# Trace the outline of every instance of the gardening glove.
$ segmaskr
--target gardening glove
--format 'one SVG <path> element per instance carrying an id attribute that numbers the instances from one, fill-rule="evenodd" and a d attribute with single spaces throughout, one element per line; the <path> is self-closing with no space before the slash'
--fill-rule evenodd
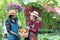
<path id="1" fill-rule="evenodd" d="M 26 30 L 29 30 L 31 28 L 28 26 L 26 26 Z"/>

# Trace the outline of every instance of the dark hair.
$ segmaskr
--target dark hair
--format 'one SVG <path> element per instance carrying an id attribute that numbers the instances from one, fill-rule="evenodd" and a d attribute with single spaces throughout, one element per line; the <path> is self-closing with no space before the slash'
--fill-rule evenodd
<path id="1" fill-rule="evenodd" d="M 13 15 L 9 15 L 9 18 L 12 18 Z"/>

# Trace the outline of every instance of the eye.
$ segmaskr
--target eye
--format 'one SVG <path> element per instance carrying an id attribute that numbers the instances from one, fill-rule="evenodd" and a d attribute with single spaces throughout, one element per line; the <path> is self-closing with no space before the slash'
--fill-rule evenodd
<path id="1" fill-rule="evenodd" d="M 35 17 L 34 14 L 33 17 Z"/>

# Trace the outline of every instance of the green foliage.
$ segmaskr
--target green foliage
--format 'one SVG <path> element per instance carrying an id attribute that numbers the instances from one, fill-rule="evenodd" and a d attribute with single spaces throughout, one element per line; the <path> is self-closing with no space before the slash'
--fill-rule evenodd
<path id="1" fill-rule="evenodd" d="M 21 4 L 21 5 L 26 6 L 33 6 L 37 8 L 41 9 L 42 13 L 44 16 L 42 19 L 43 23 L 44 23 L 44 27 L 49 27 L 47 26 L 52 25 L 52 27 L 59 27 L 60 25 L 55 22 L 60 20 L 60 17 L 54 13 L 50 12 L 48 12 L 43 8 L 45 7 L 44 4 L 48 2 L 53 1 L 55 3 L 51 6 L 57 7 L 58 5 L 58 4 L 57 0 L 43 0 L 43 2 L 34 2 L 27 4 L 29 5 L 24 5 L 24 4 L 23 0 L 14 0 L 13 4 L 14 3 Z M 3 19 L 5 21 L 7 18 L 8 17 L 7 14 L 6 10 L 8 5 L 10 2 L 9 0 L 1 0 L 2 2 L 0 5 L 0 20 L 3 24 Z M 56 15 L 56 17 L 58 18 L 54 19 L 51 17 L 48 16 L 52 14 Z M 23 26 L 25 24 L 26 25 L 24 22 Z M 18 16 L 20 15 L 19 13 Z M 19 18 L 21 17 L 17 17 Z M 21 19 L 19 19 L 19 20 L 20 20 Z"/>
<path id="2" fill-rule="evenodd" d="M 37 3 L 33 2 L 32 2 L 27 5 L 25 6 L 32 6 L 40 9 L 40 11 L 44 10 L 44 7 L 41 5 Z"/>
<path id="3" fill-rule="evenodd" d="M 3 28 L 0 24 L 0 38 L 2 38 Z"/>
<path id="4" fill-rule="evenodd" d="M 54 29 L 43 28 L 39 29 L 39 32 L 37 33 L 54 33 L 55 32 Z"/>
<path id="5" fill-rule="evenodd" d="M 60 28 L 60 27 L 59 27 L 60 25 L 59 25 L 56 23 L 59 19 L 60 20 L 59 16 L 55 13 L 53 12 L 48 12 L 45 10 L 43 10 L 42 13 L 44 16 L 42 20 L 44 24 L 45 29 L 47 27 L 48 28 L 50 24 L 52 27 L 52 28 L 56 28 Z M 55 16 L 57 18 L 52 18 Z"/>
<path id="6" fill-rule="evenodd" d="M 38 37 L 39 40 L 60 40 L 60 36 L 58 32 L 57 34 L 55 33 L 42 33 L 44 34 L 39 34 Z"/>
<path id="7" fill-rule="evenodd" d="M 25 28 L 26 26 L 26 19 L 23 11 L 20 11 L 18 15 L 19 16 L 17 16 L 21 23 L 22 28 Z"/>

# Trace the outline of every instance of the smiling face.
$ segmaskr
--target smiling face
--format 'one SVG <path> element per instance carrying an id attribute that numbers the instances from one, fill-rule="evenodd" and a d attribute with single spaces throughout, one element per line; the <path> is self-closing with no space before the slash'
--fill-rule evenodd
<path id="1" fill-rule="evenodd" d="M 30 14 L 30 20 L 34 20 L 37 19 L 39 14 L 37 13 L 39 12 L 34 11 L 33 12 L 29 12 Z"/>
<path id="2" fill-rule="evenodd" d="M 14 15 L 13 14 L 12 19 L 15 19 L 17 17 Z"/>
<path id="3" fill-rule="evenodd" d="M 35 20 L 35 16 L 30 14 L 30 20 Z"/>

